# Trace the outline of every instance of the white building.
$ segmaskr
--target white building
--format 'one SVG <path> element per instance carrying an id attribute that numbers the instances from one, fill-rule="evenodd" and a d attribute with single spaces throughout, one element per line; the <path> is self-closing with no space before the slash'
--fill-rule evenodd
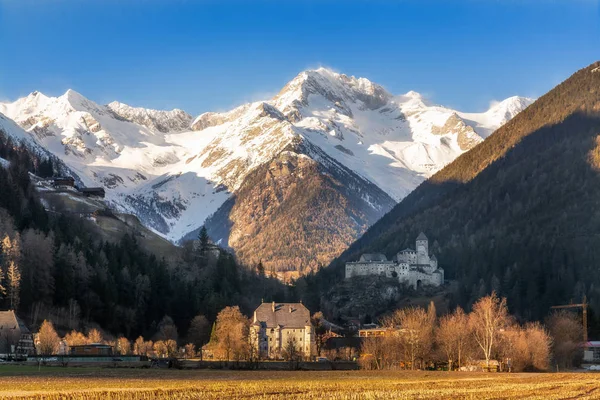
<path id="1" fill-rule="evenodd" d="M 423 232 L 416 238 L 416 250 L 408 248 L 397 253 L 393 260 L 388 261 L 385 255 L 379 253 L 371 254 L 363 254 L 357 262 L 347 262 L 345 269 L 345 278 L 347 279 L 355 276 L 376 275 L 383 275 L 389 277 L 398 278 L 400 282 L 405 282 L 416 289 L 424 285 L 441 286 L 444 282 L 444 270 L 438 266 L 438 262 L 435 255 L 429 255 L 428 240 Z"/>
<path id="2" fill-rule="evenodd" d="M 309 310 L 301 303 L 263 303 L 255 310 L 250 330 L 250 344 L 256 348 L 259 358 L 279 359 L 284 357 L 284 352 L 291 343 L 296 349 L 305 359 L 309 359 L 316 352 L 316 339 L 314 329 L 311 323 Z"/>

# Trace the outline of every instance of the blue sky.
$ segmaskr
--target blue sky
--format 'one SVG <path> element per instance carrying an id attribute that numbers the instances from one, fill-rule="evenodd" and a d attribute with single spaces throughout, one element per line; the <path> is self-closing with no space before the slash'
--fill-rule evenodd
<path id="1" fill-rule="evenodd" d="M 324 65 L 349 75 L 363 76 L 383 85 L 395 95 L 416 89 L 434 102 L 467 111 L 485 110 L 490 102 L 514 95 L 539 96 L 580 68 L 600 59 L 600 1 L 585 0 L 359 1 L 180 1 L 138 0 L 134 1 L 0 0 L 0 100 L 13 100 L 36 90 L 57 96 L 71 88 L 100 103 L 118 100 L 132 105 L 164 109 L 181 108 L 193 114 L 211 110 L 222 111 L 244 102 L 269 97 L 302 70 Z"/>

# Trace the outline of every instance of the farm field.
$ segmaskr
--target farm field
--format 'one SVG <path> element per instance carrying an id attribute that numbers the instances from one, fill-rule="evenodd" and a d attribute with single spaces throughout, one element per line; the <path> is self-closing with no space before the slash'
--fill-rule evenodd
<path id="1" fill-rule="evenodd" d="M 344 400 L 350 399 L 600 399 L 600 374 L 587 373 L 523 374 L 499 374 L 439 372 L 345 371 L 308 372 L 298 371 L 159 370 L 110 369 L 45 367 L 38 371 L 37 367 L 0 366 L 0 399 L 146 399 L 317 399 L 324 398 Z"/>

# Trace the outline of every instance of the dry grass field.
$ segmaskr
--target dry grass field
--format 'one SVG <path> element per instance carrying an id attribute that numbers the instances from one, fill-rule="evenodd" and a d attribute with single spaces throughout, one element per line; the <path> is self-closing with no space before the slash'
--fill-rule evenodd
<path id="1" fill-rule="evenodd" d="M 600 399 L 600 374 L 588 373 L 533 374 L 498 374 L 431 372 L 390 372 L 358 371 L 297 372 L 191 370 L 148 370 L 45 367 L 38 371 L 37 367 L 12 367 L 0 366 L 0 398 L 7 399 L 157 399 L 161 398 L 174 399 L 373 399 Z"/>

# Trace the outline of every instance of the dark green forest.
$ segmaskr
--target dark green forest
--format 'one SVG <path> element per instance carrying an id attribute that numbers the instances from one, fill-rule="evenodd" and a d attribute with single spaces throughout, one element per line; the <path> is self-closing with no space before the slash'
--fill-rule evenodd
<path id="1" fill-rule="evenodd" d="M 158 324 L 166 314 L 173 319 L 180 333 L 184 334 L 195 315 L 203 315 L 213 322 L 218 312 L 227 305 L 239 305 L 247 315 L 262 301 L 284 301 L 294 293 L 275 279 L 253 269 L 239 267 L 231 254 L 221 251 L 219 256 L 209 255 L 202 249 L 175 249 L 184 255 L 175 261 L 158 257 L 143 250 L 134 236 L 125 233 L 121 239 L 110 242 L 101 240 L 90 227 L 91 222 L 81 218 L 46 212 L 30 179 L 30 172 L 40 176 L 52 176 L 53 161 L 32 153 L 22 146 L 12 142 L 0 129 L 0 157 L 11 162 L 7 168 L 0 167 L 0 286 L 0 309 L 14 308 L 35 330 L 44 319 L 51 319 L 60 330 L 81 329 L 92 326 L 100 327 L 113 335 L 123 334 L 132 340 L 140 334 L 150 338 L 156 331 Z M 11 304 L 9 278 L 7 274 L 8 265 L 11 260 L 15 261 L 21 275 L 18 302 Z"/>
<path id="2" fill-rule="evenodd" d="M 427 232 L 432 250 L 446 272 L 446 279 L 458 280 L 459 288 L 453 299 L 455 303 L 468 308 L 477 299 L 494 290 L 507 299 L 511 313 L 524 320 L 538 320 L 547 317 L 551 305 L 580 302 L 584 294 L 590 300 L 593 324 L 590 333 L 599 335 L 600 290 L 600 71 L 596 69 L 600 62 L 579 71 L 542 97 L 479 145 L 456 160 L 420 186 L 372 227 L 366 233 L 327 268 L 308 279 L 322 294 L 343 275 L 343 266 L 346 261 L 357 259 L 363 252 L 383 252 L 388 256 L 412 244 L 419 231 Z"/>

